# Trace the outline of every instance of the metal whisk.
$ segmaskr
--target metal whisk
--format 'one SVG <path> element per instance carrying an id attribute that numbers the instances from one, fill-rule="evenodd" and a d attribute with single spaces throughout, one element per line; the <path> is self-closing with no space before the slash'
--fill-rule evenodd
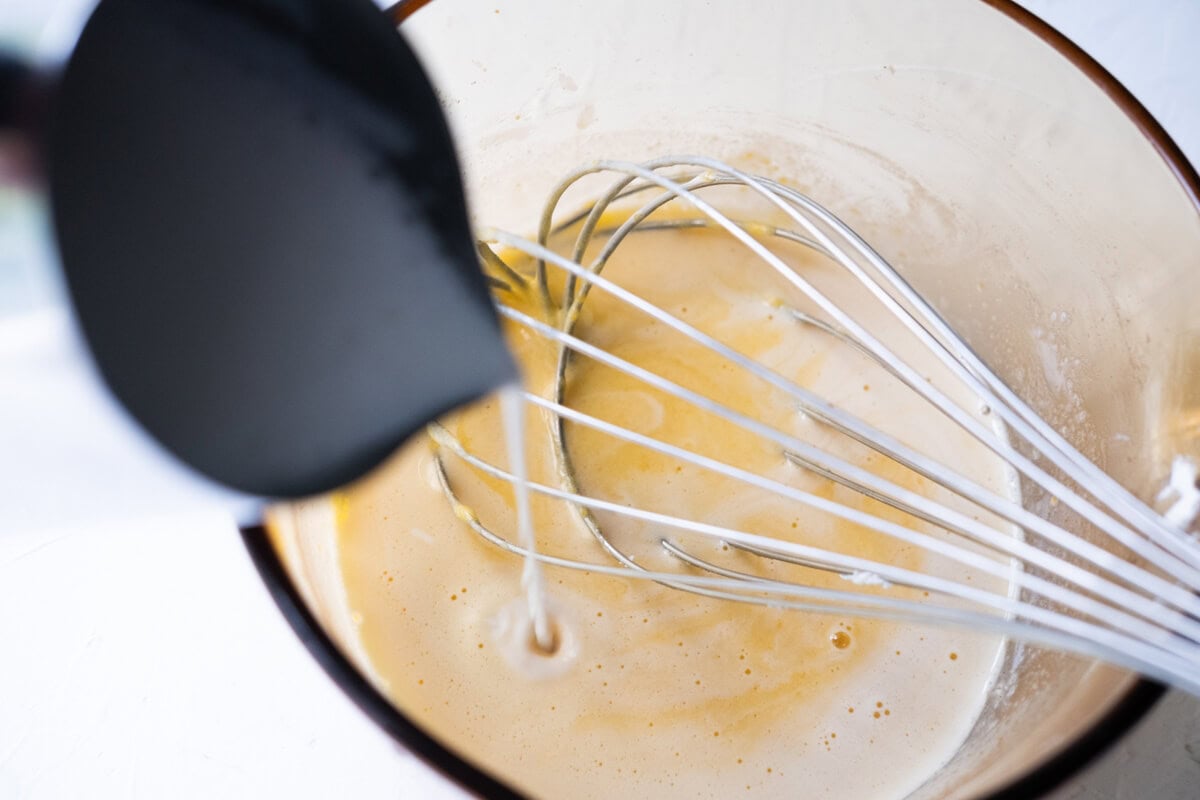
<path id="1" fill-rule="evenodd" d="M 967 626 L 1107 660 L 1200 695 L 1200 547 L 1179 513 L 1162 517 L 1082 455 L 999 379 L 936 312 L 887 262 L 829 210 L 792 188 L 703 157 L 666 157 L 642 164 L 600 161 L 570 174 L 550 195 L 535 242 L 501 231 L 484 232 L 483 240 L 529 256 L 534 268 L 522 274 L 483 242 L 479 248 L 503 317 L 557 345 L 557 364 L 549 397 L 525 391 L 524 400 L 548 414 L 560 485 L 527 482 L 528 490 L 570 504 L 606 558 L 590 562 L 538 552 L 535 558 L 547 565 L 650 581 L 707 597 L 805 611 Z M 1088 539 L 1018 500 L 998 494 L 607 278 L 603 270 L 618 247 L 635 232 L 699 227 L 724 232 L 810 301 L 816 313 L 787 308 L 796 324 L 850 346 L 851 357 L 869 359 L 927 402 L 929 414 L 943 414 L 1018 474 L 1024 496 L 1042 492 L 1094 535 Z M 634 507 L 582 491 L 565 432 L 567 423 L 582 426 L 853 523 L 979 572 L 1003 578 L 1014 591 L 997 592 L 960 580 L 854 555 Z M 593 289 L 607 294 L 788 395 L 807 417 L 910 470 L 967 502 L 976 514 L 942 503 L 616 355 L 577 334 L 581 311 Z M 572 358 L 591 359 L 772 443 L 789 462 L 902 512 L 907 525 L 592 416 L 566 404 Z M 974 408 L 954 399 L 787 262 L 771 246 L 782 241 L 808 248 L 835 262 L 963 386 Z M 710 538 L 743 555 L 837 573 L 846 579 L 843 589 L 772 578 L 721 565 L 681 543 L 679 533 Z M 648 525 L 679 569 L 651 571 L 611 539 L 593 512 L 625 516 Z M 512 482 L 513 473 L 474 454 L 444 426 L 432 424 L 441 487 L 454 507 L 463 509 L 443 462 L 450 454 L 491 477 Z M 580 181 L 608 175 L 614 179 L 580 214 L 559 214 L 564 195 Z M 459 515 L 483 538 L 515 554 L 530 554 L 470 513 Z M 749 220 L 714 199 L 729 191 L 734 187 L 764 211 Z M 517 290 L 532 291 L 553 314 L 542 320 L 507 302 Z M 575 234 L 570 254 L 551 249 L 552 238 L 566 230 Z M 566 274 L 560 302 L 550 292 L 549 269 Z M 1197 490 L 1186 481 L 1173 480 L 1178 495 Z M 669 204 L 686 214 L 654 215 Z M 625 217 L 610 212 L 637 200 Z M 924 531 L 917 521 L 936 527 L 938 536 Z M 980 409 L 999 425 L 981 422 Z"/>

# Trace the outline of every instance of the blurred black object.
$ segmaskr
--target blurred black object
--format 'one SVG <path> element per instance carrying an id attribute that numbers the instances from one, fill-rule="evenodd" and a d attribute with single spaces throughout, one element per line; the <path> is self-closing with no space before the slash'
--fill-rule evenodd
<path id="1" fill-rule="evenodd" d="M 0 52 L 0 130 L 17 128 L 21 129 L 24 115 L 23 110 L 28 93 L 28 88 L 32 82 L 32 71 L 22 63 Z"/>
<path id="2" fill-rule="evenodd" d="M 296 497 L 331 489 L 363 475 L 432 417 L 516 378 L 474 252 L 455 154 L 438 102 L 417 60 L 397 31 L 368 0 L 103 0 L 88 23 L 55 92 L 45 149 L 54 221 L 69 291 L 95 360 L 113 392 L 152 435 L 192 467 L 233 488 L 271 497 Z M 17 122 L 32 75 L 11 61 L 2 66 L 0 109 Z"/>
<path id="3" fill-rule="evenodd" d="M 42 140 L 52 82 L 47 77 L 34 71 L 23 63 L 0 52 L 0 185 L 15 183 L 33 183 L 38 179 L 40 154 L 38 145 Z"/>

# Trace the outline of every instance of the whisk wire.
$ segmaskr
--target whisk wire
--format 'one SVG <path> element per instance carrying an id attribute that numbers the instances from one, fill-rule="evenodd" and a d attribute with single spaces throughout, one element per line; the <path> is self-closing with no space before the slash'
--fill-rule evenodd
<path id="1" fill-rule="evenodd" d="M 474 531 L 497 547 L 547 565 L 644 580 L 707 597 L 778 608 L 966 626 L 1105 659 L 1200 693 L 1200 548 L 1075 449 L 1005 385 L 902 276 L 834 214 L 801 192 L 703 157 L 684 156 L 645 162 L 597 161 L 566 176 L 549 195 L 534 242 L 503 231 L 485 231 L 481 238 L 525 254 L 535 265 L 529 278 L 481 243 L 480 256 L 495 281 L 499 314 L 558 346 L 551 398 L 525 392 L 522 401 L 547 415 L 560 488 L 525 480 L 474 455 L 441 424 L 431 425 L 438 479 L 444 494 Z M 827 320 L 789 306 L 791 318 L 846 347 L 852 357 L 869 359 L 1088 525 L 1142 560 L 1137 564 L 989 489 L 602 275 L 619 246 L 634 232 L 709 227 L 729 235 L 826 315 Z M 1008 594 L 859 556 L 674 516 L 593 497 L 581 490 L 565 436 L 570 422 L 822 512 L 1003 581 Z M 785 394 L 811 419 L 885 456 L 1018 530 L 1010 531 L 905 487 L 584 340 L 573 333 L 590 291 L 597 288 Z M 568 366 L 573 355 L 589 358 L 776 445 L 787 462 L 949 534 L 946 538 L 903 524 L 584 413 L 567 404 Z M 474 470 L 568 504 L 613 564 L 596 564 L 533 551 L 496 533 L 459 502 L 441 453 L 450 452 Z M 977 407 L 970 410 L 924 376 L 767 246 L 770 239 L 798 244 L 826 257 L 854 278 L 963 387 Z M 757 559 L 835 573 L 854 587 L 838 589 L 769 577 L 715 563 L 667 535 L 667 529 L 702 537 Z M 679 572 L 649 570 L 605 533 L 593 510 L 648 523 L 664 553 L 681 566 Z M 699 194 L 730 185 L 747 190 L 784 215 L 796 229 L 729 216 Z M 587 207 L 560 220 L 559 204 L 577 182 L 599 173 L 617 176 Z M 504 291 L 523 292 L 532 285 L 551 324 L 503 302 Z M 611 227 L 604 222 L 615 202 L 650 194 Z M 659 218 L 654 213 L 678 200 L 699 216 Z M 575 230 L 569 258 L 549 247 L 551 237 Z M 560 300 L 550 297 L 550 265 L 566 273 Z M 1013 435 L 1051 465 L 1043 469 L 1014 444 Z M 979 421 L 980 407 L 995 413 L 995 429 Z M 600 234 L 606 237 L 588 264 L 582 262 Z M 904 595 L 915 589 L 931 595 L 920 601 Z"/>
<path id="2" fill-rule="evenodd" d="M 1200 612 L 1200 599 L 1183 589 L 1116 556 L 1110 552 L 1044 520 L 1012 501 L 994 494 L 842 410 L 833 407 L 807 390 L 597 273 L 592 272 L 546 248 L 505 232 L 491 231 L 485 237 L 539 257 L 602 289 L 741 367 L 794 397 L 808 413 L 832 425 L 840 431 L 926 476 L 939 481 L 962 496 L 1015 523 L 1024 525 L 1109 572 L 1133 584 L 1150 590 L 1177 607 L 1194 615 Z M 555 425 L 555 448 L 559 463 L 570 465 L 562 440 L 561 417 Z M 555 400 L 561 404 L 566 362 L 560 358 Z M 557 338 L 546 325 L 536 328 L 552 338 Z M 573 484 L 569 470 L 564 470 L 563 478 Z M 1160 605 L 1150 613 L 1161 615 L 1164 610 Z M 629 373 L 644 378 L 650 377 L 642 371 Z M 602 358 L 595 347 L 589 355 Z M 809 448 L 797 442 L 796 450 Z M 512 313 L 502 308 L 500 313 L 508 315 Z"/>
<path id="3" fill-rule="evenodd" d="M 1155 565 L 1179 579 L 1195 582 L 1200 575 L 1187 564 L 1172 560 L 1158 549 L 1146 546 L 1145 540 L 1075 494 L 1015 450 L 1006 442 L 999 442 L 969 416 L 942 394 L 931 387 L 876 340 L 868 336 L 866 344 L 857 338 L 860 347 L 873 353 L 878 360 L 893 364 L 889 371 L 900 376 L 904 383 L 920 393 L 967 430 L 970 434 L 1045 488 L 1106 533 Z M 738 225 L 689 191 L 695 178 L 683 183 L 674 182 L 652 171 L 658 167 L 697 164 L 722 169 L 719 162 L 696 157 L 658 159 L 643 166 L 623 162 L 600 162 L 578 171 L 559 185 L 568 186 L 579 177 L 606 169 L 629 172 L 644 178 L 648 184 L 666 187 L 671 195 L 684 199 L 753 250 L 777 271 L 839 320 L 849 320 L 846 315 L 812 287 L 745 232 L 733 230 Z M 872 448 L 933 480 L 943 482 L 959 494 L 985 506 L 994 513 L 1005 514 L 1000 509 L 981 501 L 983 496 L 947 470 L 930 469 L 927 460 L 912 460 L 911 456 L 893 448 L 884 448 L 887 443 L 876 431 L 861 432 L 839 426 L 839 421 L 822 415 L 820 409 L 806 408 L 808 412 Z M 774 182 L 754 178 L 727 167 L 735 177 L 722 180 L 705 175 L 702 187 L 732 183 L 748 185 L 761 193 L 769 194 L 768 186 L 788 196 L 797 197 L 810 207 L 819 208 L 824 217 L 848 233 L 876 262 L 881 263 L 908 294 L 915 296 L 910 287 L 852 232 L 828 212 L 793 190 Z M 588 237 L 594 230 L 594 220 L 598 220 L 613 198 L 633 192 L 627 189 L 633 178 L 623 176 L 588 212 Z M 859 269 L 848 265 L 849 257 L 837 248 L 832 251 L 821 242 L 822 233 L 809 223 L 810 232 L 818 237 L 817 248 L 830 257 L 841 256 L 839 263 L 848 268 L 878 297 L 887 295 Z M 939 345 L 922 326 L 887 296 L 887 306 L 915 332 L 923 333 L 922 342 L 931 346 Z M 634 226 L 626 224 L 619 228 L 606 245 L 604 253 L 588 269 L 597 274 L 615 246 Z M 1191 603 L 1195 600 L 1185 592 L 1172 592 L 1165 583 L 1155 586 L 1158 591 L 1170 594 L 1176 603 Z M 955 355 L 947 350 L 938 351 L 946 365 L 954 367 Z M 582 231 L 575 247 L 576 261 L 586 245 Z M 1091 557 L 1103 559 L 1112 555 L 1100 548 L 1093 548 Z M 972 370 L 958 362 L 957 374 L 965 379 Z M 973 356 L 968 347 L 951 333 L 952 340 L 957 343 L 958 349 Z M 661 197 L 646 206 L 660 207 L 665 200 Z M 987 395 L 986 389 L 976 381 L 972 386 Z M 548 204 L 544 220 L 552 215 L 553 206 Z M 936 317 L 942 328 L 949 330 L 930 308 L 929 313 Z M 1179 549 L 1180 545 L 1176 535 L 1172 549 Z M 1001 416 L 1009 420 L 1004 408 L 1000 405 Z M 568 319 L 568 328 L 575 318 L 573 313 Z M 644 216 L 645 207 L 634 215 Z M 565 365 L 560 363 L 560 379 Z M 804 223 L 793 211 L 792 217 Z M 1026 516 L 1026 522 L 1038 526 Z M 986 367 L 974 359 L 985 372 Z M 1001 499 L 999 504 L 1011 506 Z M 990 403 L 997 404 L 993 396 Z"/>
<path id="4" fill-rule="evenodd" d="M 972 377 L 983 384 L 973 383 L 973 387 L 983 397 L 994 391 L 993 398 L 1008 424 L 1015 427 L 1023 437 L 1041 451 L 1053 453 L 1069 462 L 1075 471 L 1058 466 L 1080 485 L 1096 487 L 1103 490 L 1088 493 L 1143 531 L 1151 541 L 1193 565 L 1200 565 L 1200 554 L 1181 534 L 1068 443 L 985 365 L 978 356 L 911 285 L 857 234 L 828 210 L 791 188 L 767 179 L 757 179 L 834 227 L 872 266 L 922 319 L 917 320 L 908 309 L 898 303 L 851 260 L 843 265 L 899 318 L 912 320 L 915 326 L 909 328 L 929 346 L 938 345 Z M 1015 418 L 1004 413 L 1011 409 Z"/>
<path id="5" fill-rule="evenodd" d="M 1019 539 L 999 532 L 966 515 L 948 508 L 739 412 L 575 337 L 555 329 L 521 312 L 501 304 L 498 309 L 503 316 L 668 394 L 719 416 L 781 447 L 786 457 L 800 462 L 822 476 L 839 481 L 874 499 L 880 500 L 939 527 L 1047 570 L 1093 593 L 1124 604 L 1146 619 L 1157 623 L 1165 619 L 1181 633 L 1200 643 L 1200 624 L 1124 587 L 1062 560 Z M 1093 616 L 1116 615 L 1113 619 L 1123 624 L 1135 624 L 1117 609 L 1064 590 L 1057 585 L 1029 576 L 1022 576 L 1017 582 Z M 646 437 L 631 440 L 655 450 L 659 443 Z M 918 533 L 921 542 L 937 542 Z M 630 440 L 623 431 L 616 437 Z M 557 416 L 560 403 L 552 409 Z"/>
<path id="6" fill-rule="evenodd" d="M 953 353 L 863 271 L 856 261 L 818 226 L 780 196 L 801 198 L 810 212 L 817 204 L 790 190 L 777 194 L 766 182 L 711 159 L 690 156 L 659 159 L 642 165 L 629 162 L 605 161 L 591 167 L 635 175 L 660 186 L 705 215 L 758 256 L 777 273 L 828 314 L 851 336 L 903 375 L 906 383 L 971 435 L 1081 516 L 1129 549 L 1180 580 L 1200 582 L 1200 572 L 1164 552 L 1160 541 L 1136 533 L 1082 498 L 1006 443 L 1001 443 L 976 420 L 920 375 L 849 315 L 750 234 L 733 224 L 724 214 L 679 183 L 657 173 L 655 169 L 690 165 L 726 172 L 800 224 L 831 258 L 850 272 L 948 368 L 980 397 L 989 398 L 1003 419 L 1021 435 L 1035 444 L 1042 439 L 1021 416 L 1011 412 L 959 359 L 970 350 L 959 338 L 951 336 L 955 346 Z M 850 231 L 851 241 L 879 270 L 887 269 L 886 262 Z M 825 209 L 815 215 L 845 236 L 849 229 Z M 1055 459 L 1055 466 L 1082 484 L 1072 458 L 1066 465 Z M 891 269 L 897 283 L 908 285 Z M 1146 547 L 1147 541 L 1154 541 L 1159 547 Z M 978 369 L 987 370 L 981 361 Z M 929 309 L 930 318 L 938 316 Z"/>
<path id="7" fill-rule="evenodd" d="M 770 580 L 726 569 L 689 555 L 688 561 L 719 578 L 647 570 L 622 554 L 623 566 L 602 565 L 530 551 L 496 534 L 472 514 L 463 514 L 464 521 L 478 534 L 504 550 L 548 565 L 615 577 L 636 578 L 711 597 L 777 608 L 829 614 L 853 614 L 890 621 L 956 625 L 974 630 L 990 631 L 1106 660 L 1200 693 L 1199 650 L 1187 659 L 1159 649 L 1157 642 L 1132 638 L 1063 614 L 982 591 L 977 599 L 1003 612 L 1002 616 L 915 600 Z M 751 543 L 762 538 L 751 534 L 636 508 L 528 481 L 528 490 L 584 507 L 612 512 L 644 521 L 716 537 L 722 541 Z M 893 577 L 900 584 L 911 580 L 915 587 L 939 583 L 933 576 L 907 571 L 884 564 L 794 545 L 796 552 L 813 557 L 813 561 L 868 568 L 854 571 Z M 430 429 L 434 441 L 485 474 L 511 483 L 516 477 L 466 451 L 459 441 L 434 422 Z M 440 459 L 435 460 L 439 484 L 453 507 L 461 506 Z M 792 598 L 809 598 L 826 602 L 799 602 Z M 782 544 L 770 541 L 771 550 Z"/>

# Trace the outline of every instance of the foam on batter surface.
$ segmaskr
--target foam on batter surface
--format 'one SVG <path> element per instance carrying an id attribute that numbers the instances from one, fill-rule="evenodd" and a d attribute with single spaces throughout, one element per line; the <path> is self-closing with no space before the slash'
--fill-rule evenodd
<path id="1" fill-rule="evenodd" d="M 521 561 L 470 532 L 433 482 L 431 442 L 414 440 L 389 466 L 340 498 L 339 559 L 362 645 L 389 698 L 438 738 L 532 795 L 547 797 L 633 796 L 899 798 L 916 788 L 955 752 L 978 716 L 1003 641 L 965 632 L 729 603 L 642 582 L 549 568 L 546 586 L 571 644 L 557 668 L 536 675 L 505 657 L 496 622 L 518 597 Z M 788 310 L 802 301 L 738 243 L 702 230 L 637 233 L 619 248 L 605 275 L 811 390 L 954 465 L 999 493 L 1008 492 L 1007 473 L 999 462 L 876 365 L 834 338 L 797 323 Z M 910 568 L 940 571 L 1002 593 L 1003 583 L 940 562 L 917 549 L 763 491 L 577 426 L 565 433 L 581 488 L 586 494 L 768 536 L 822 546 Z M 953 502 L 931 483 L 800 414 L 793 399 L 595 289 L 574 332 L 588 341 L 931 497 Z M 931 527 L 789 463 L 776 445 L 580 356 L 569 366 L 566 403 L 574 408 L 911 527 Z M 773 562 L 648 524 L 597 512 L 597 520 L 612 540 L 650 570 L 682 568 L 659 544 L 664 535 L 702 557 L 744 571 L 820 586 L 920 598 L 919 590 L 849 582 L 831 573 Z M 558 501 L 534 497 L 539 550 L 597 563 L 611 563 L 571 509 Z M 485 523 L 512 539 L 512 489 L 446 455 L 449 478 L 464 506 Z M 503 467 L 506 462 L 497 401 L 492 397 L 444 422 L 471 450 Z M 552 382 L 556 346 L 514 325 L 507 330 L 532 391 L 546 395 Z M 532 408 L 528 417 L 530 477 L 555 486 L 558 480 L 544 413 Z M 812 254 L 796 246 L 780 252 L 847 305 L 855 302 L 843 277 Z M 535 295 L 509 295 L 506 302 L 546 315 Z"/>

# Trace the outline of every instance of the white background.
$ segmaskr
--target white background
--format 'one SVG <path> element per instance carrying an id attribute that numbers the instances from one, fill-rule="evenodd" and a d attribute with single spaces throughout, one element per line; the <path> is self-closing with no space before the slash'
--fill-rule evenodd
<path id="1" fill-rule="evenodd" d="M 56 291 L 41 249 L 23 233 L 38 219 L 37 206 L 0 195 L 0 629 L 0 798 L 145 797 L 430 798 L 459 794 L 376 731 L 326 678 L 285 625 L 248 562 L 230 516 L 212 506 L 210 495 L 181 490 L 149 449 L 134 447 L 126 460 L 111 461 L 112 439 L 120 437 L 117 411 L 99 405 L 87 415 L 42 404 L 47 387 L 66 397 L 90 390 L 64 357 L 52 312 Z M 1094 55 L 1147 105 L 1196 164 L 1200 156 L 1200 0 L 1028 0 L 1026 4 Z M 1056 793 L 1055 800 L 1178 799 L 1200 796 L 1200 703 L 1171 694 L 1141 727 L 1080 779 Z M 0 43 L 51 59 L 67 50 L 87 0 L 0 0 Z M 45 425 L 24 425 L 35 414 Z M 126 509 L 97 515 L 95 508 Z"/>

